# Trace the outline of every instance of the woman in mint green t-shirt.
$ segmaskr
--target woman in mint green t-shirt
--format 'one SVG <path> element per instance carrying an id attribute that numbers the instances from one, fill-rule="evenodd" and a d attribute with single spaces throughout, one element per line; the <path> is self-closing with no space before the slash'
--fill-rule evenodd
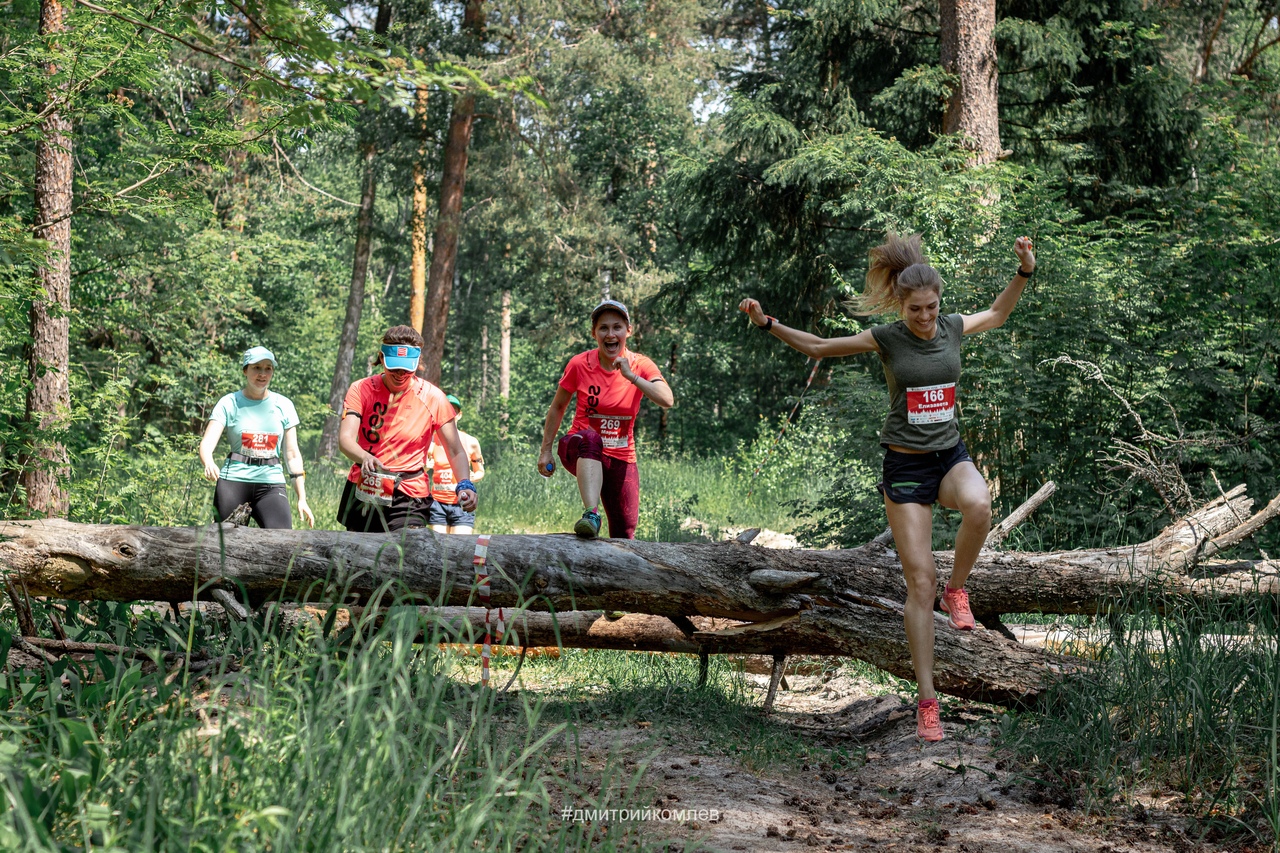
<path id="1" fill-rule="evenodd" d="M 987 484 L 969 456 L 960 437 L 956 406 L 961 368 L 961 337 L 1001 327 L 1016 305 L 1036 263 L 1031 239 L 1019 236 L 1013 248 L 1021 266 L 988 310 L 966 315 L 939 315 L 942 278 L 925 260 L 918 235 L 904 238 L 890 233 L 884 244 L 874 249 L 859 309 L 868 314 L 899 313 L 900 321 L 871 328 L 853 336 L 828 339 L 788 327 L 765 315 L 758 301 L 747 297 L 739 306 L 757 326 L 814 359 L 876 351 L 880 356 L 890 393 L 890 408 L 880 438 L 886 452 L 880 489 L 908 588 L 903 618 L 918 685 L 917 736 L 927 741 L 944 739 L 933 680 L 934 620 L 933 607 L 937 592 L 937 574 L 932 552 L 932 507 L 935 502 L 963 513 L 955 544 L 953 569 L 940 604 L 953 628 L 970 631 L 975 624 L 964 585 L 990 529 L 991 499 Z"/>
<path id="2" fill-rule="evenodd" d="M 216 483 L 214 501 L 218 520 L 224 520 L 242 504 L 250 505 L 252 518 L 263 528 L 290 529 L 292 525 L 291 511 L 285 489 L 286 475 L 292 480 L 297 494 L 299 513 L 309 526 L 314 527 L 314 518 L 306 499 L 302 458 L 297 444 L 296 427 L 299 421 L 295 408 L 289 399 L 268 389 L 276 364 L 275 356 L 264 347 L 254 346 L 242 355 L 243 390 L 222 397 L 211 414 L 199 447 L 199 456 L 207 479 Z M 221 467 L 214 461 L 213 454 L 224 431 L 228 434 L 231 450 Z"/>

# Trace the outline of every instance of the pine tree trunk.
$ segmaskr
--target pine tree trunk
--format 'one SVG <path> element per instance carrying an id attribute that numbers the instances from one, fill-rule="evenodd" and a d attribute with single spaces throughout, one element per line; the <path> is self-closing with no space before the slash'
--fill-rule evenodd
<path id="1" fill-rule="evenodd" d="M 410 325 L 422 333 L 424 321 L 426 285 L 427 225 L 426 146 L 426 124 L 428 93 L 426 86 L 418 86 L 416 94 L 415 111 L 420 139 L 416 158 L 413 165 L 413 206 L 411 243 L 412 253 L 410 308 Z"/>
<path id="2" fill-rule="evenodd" d="M 943 70 L 957 78 L 956 87 L 947 104 L 943 122 L 943 133 L 962 135 L 965 146 L 974 149 L 976 163 L 990 163 L 1001 155 L 998 107 L 998 75 L 997 56 L 993 34 L 996 20 L 995 0 L 941 0 L 939 5 L 941 36 L 941 58 Z"/>
<path id="3" fill-rule="evenodd" d="M 481 369 L 480 382 L 481 382 L 479 403 L 482 410 L 485 405 L 488 388 L 488 326 L 484 323 L 481 330 Z"/>
<path id="4" fill-rule="evenodd" d="M 376 181 L 375 171 L 376 147 L 372 141 L 366 141 L 361 147 L 363 177 L 360 207 L 358 213 L 352 277 L 329 398 L 329 414 L 325 422 L 317 450 L 318 458 L 333 459 L 338 453 L 338 432 L 342 407 L 351 378 L 351 371 L 358 339 L 372 239 Z"/>
<path id="5" fill-rule="evenodd" d="M 339 455 L 338 436 L 342 405 L 351 379 L 351 371 L 357 343 L 372 241 L 376 184 L 375 164 L 377 152 L 374 129 L 367 125 L 364 130 L 365 136 L 361 143 L 362 184 L 360 207 L 358 212 L 351 284 L 329 398 L 329 414 L 326 419 L 317 448 L 317 456 L 322 459 L 331 459 Z M 388 33 L 393 8 L 387 1 L 378 5 L 373 34 L 379 39 Z M 366 122 L 373 123 L 377 117 L 366 115 Z"/>
<path id="6" fill-rule="evenodd" d="M 438 385 L 441 378 L 441 366 L 448 323 L 450 294 L 457 262 L 457 253 L 470 140 L 475 116 L 475 97 L 467 91 L 456 98 L 451 114 L 443 160 L 440 196 L 425 303 L 423 336 L 425 341 L 420 372 L 428 381 Z M 483 0 L 468 0 L 464 12 L 462 30 L 478 38 L 483 36 Z"/>
<path id="7" fill-rule="evenodd" d="M 658 428 L 658 445 L 666 451 L 669 426 L 669 408 L 665 407 L 661 409 Z M 673 340 L 671 344 L 668 366 L 665 377 L 669 385 L 674 383 L 677 369 L 678 347 L 678 341 Z"/>
<path id="8" fill-rule="evenodd" d="M 451 116 L 443 163 L 441 193 L 433 245 L 432 260 L 428 277 L 424 322 L 423 374 L 427 380 L 438 385 L 447 331 L 450 297 L 456 264 L 462 202 L 465 183 L 469 144 L 474 117 L 474 96 L 465 93 L 456 100 Z"/>
<path id="9" fill-rule="evenodd" d="M 65 516 L 68 511 L 68 495 L 64 485 L 70 474 L 68 454 L 60 438 L 70 416 L 69 367 L 70 260 L 73 181 L 71 123 L 61 110 L 52 112 L 41 125 L 37 143 L 34 183 L 34 237 L 47 243 L 46 258 L 38 273 L 40 292 L 33 297 L 29 313 L 31 340 L 26 352 L 29 384 L 25 411 L 27 423 L 32 427 L 31 454 L 24 462 L 20 481 L 25 491 L 28 512 L 35 516 Z M 58 0 L 41 0 L 39 34 L 50 41 L 65 31 L 63 6 Z M 55 100 L 61 93 L 51 88 L 46 98 Z M 52 63 L 47 70 L 50 78 L 58 71 Z"/>

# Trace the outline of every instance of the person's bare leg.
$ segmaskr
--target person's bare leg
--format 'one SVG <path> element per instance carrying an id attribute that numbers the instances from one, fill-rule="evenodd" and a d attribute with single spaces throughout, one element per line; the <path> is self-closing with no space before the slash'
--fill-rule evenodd
<path id="1" fill-rule="evenodd" d="M 939 501 L 943 506 L 962 512 L 962 520 L 956 539 L 954 554 L 954 567 L 947 585 L 954 589 L 962 589 L 972 569 L 990 531 L 992 514 L 990 493 L 987 484 L 972 462 L 962 462 L 951 469 L 941 482 L 939 489 Z"/>
<path id="2" fill-rule="evenodd" d="M 934 647 L 934 602 L 936 598 L 937 573 L 932 553 L 932 506 L 912 503 L 896 504 L 886 496 L 885 503 L 887 516 L 907 584 L 908 593 L 904 608 L 904 624 L 918 686 L 919 699 L 936 699 L 933 679 Z"/>
<path id="3" fill-rule="evenodd" d="M 465 525 L 449 526 L 449 532 L 452 533 L 468 535 L 474 532 L 473 526 Z"/>
<path id="4" fill-rule="evenodd" d="M 577 481 L 584 508 L 594 511 L 598 511 L 603 478 L 603 468 L 601 460 L 579 459 L 577 463 Z"/>
<path id="5" fill-rule="evenodd" d="M 432 524 L 430 527 L 431 530 L 438 533 L 446 533 L 451 532 L 449 528 L 445 525 Z"/>

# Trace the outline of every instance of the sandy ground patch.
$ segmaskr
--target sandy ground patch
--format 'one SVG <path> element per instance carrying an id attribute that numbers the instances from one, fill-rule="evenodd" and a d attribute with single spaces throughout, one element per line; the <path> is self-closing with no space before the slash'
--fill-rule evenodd
<path id="1" fill-rule="evenodd" d="M 951 702 L 943 705 L 947 740 L 922 746 L 915 738 L 914 709 L 875 685 L 844 676 L 788 675 L 791 690 L 779 692 L 774 714 L 819 742 L 844 746 L 858 758 L 851 767 L 805 766 L 797 771 L 760 773 L 749 770 L 732 757 L 701 755 L 696 743 L 659 743 L 645 728 L 585 728 L 579 736 L 583 751 L 603 770 L 605 755 L 654 755 L 631 806 L 718 814 L 718 820 L 651 821 L 642 830 L 647 837 L 667 840 L 670 850 L 764 851 L 827 850 L 922 851 L 952 850 L 967 853 L 1226 853 L 1228 848 L 1194 841 L 1181 816 L 1150 807 L 1121 818 L 1098 819 L 1044 799 L 993 746 L 998 712 L 986 706 Z M 768 675 L 746 674 L 762 693 L 767 687 Z"/>

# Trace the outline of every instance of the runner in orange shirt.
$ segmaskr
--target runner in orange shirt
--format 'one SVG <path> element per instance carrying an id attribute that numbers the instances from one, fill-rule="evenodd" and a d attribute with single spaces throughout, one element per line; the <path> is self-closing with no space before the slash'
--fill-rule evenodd
<path id="1" fill-rule="evenodd" d="M 428 524 L 435 532 L 469 534 L 474 531 L 475 513 L 464 510 L 458 503 L 454 475 L 444 448 L 439 442 L 433 441 L 428 452 L 428 464 L 431 469 L 431 496 L 433 500 L 428 517 Z M 470 478 L 472 482 L 479 482 L 485 474 L 484 461 L 479 441 L 473 436 L 459 429 L 458 433 L 470 464 Z M 445 395 L 455 412 L 455 424 L 460 421 L 462 404 L 455 395 Z"/>
<path id="2" fill-rule="evenodd" d="M 600 528 L 599 508 L 602 503 L 609 522 L 610 537 L 633 539 L 638 519 L 639 478 L 634 443 L 634 425 L 643 397 L 666 409 L 674 403 L 674 394 L 654 363 L 647 357 L 628 351 L 625 344 L 632 328 L 625 304 L 614 300 L 603 300 L 591 313 L 592 333 L 598 347 L 573 357 L 567 365 L 545 421 L 537 472 L 547 478 L 555 471 L 552 445 L 572 397 L 577 396 L 575 415 L 568 434 L 561 438 L 556 452 L 565 468 L 576 476 L 585 511 L 573 529 L 582 538 L 596 538 Z"/>
<path id="3" fill-rule="evenodd" d="M 440 389 L 415 375 L 423 342 L 415 328 L 403 325 L 390 328 L 383 336 L 379 358 L 385 372 L 351 384 L 345 397 L 338 441 L 343 454 L 353 461 L 339 505 L 338 521 L 352 531 L 382 532 L 425 527 L 431 503 L 429 482 L 425 476 L 426 453 L 438 431 L 450 464 L 464 470 L 468 461 L 456 428 L 454 411 Z M 457 483 L 458 504 L 470 513 L 476 506 L 476 488 L 468 478 Z"/>

